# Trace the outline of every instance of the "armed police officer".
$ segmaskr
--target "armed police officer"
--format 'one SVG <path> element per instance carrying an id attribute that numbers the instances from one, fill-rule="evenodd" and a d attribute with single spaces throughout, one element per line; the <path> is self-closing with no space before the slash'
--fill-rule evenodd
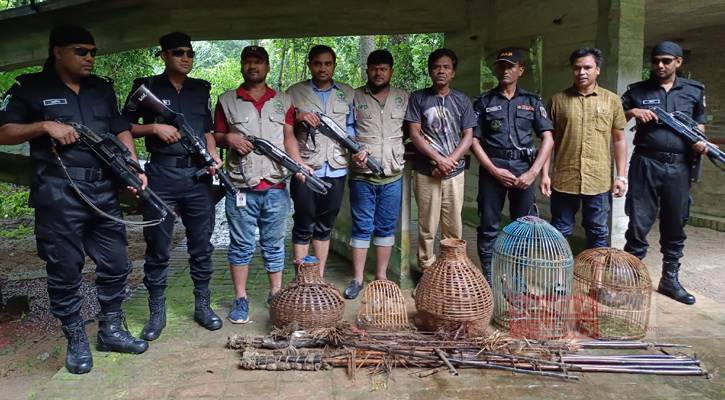
<path id="1" fill-rule="evenodd" d="M 637 129 L 634 139 L 634 151 L 630 162 L 629 177 L 631 183 L 624 206 L 629 219 L 624 250 L 643 260 L 648 250 L 647 236 L 657 215 L 658 203 L 660 210 L 660 239 L 662 258 L 662 275 L 658 288 L 659 292 L 679 302 L 690 305 L 695 303 L 695 297 L 686 291 L 679 282 L 680 259 L 686 238 L 684 227 L 689 216 L 691 173 L 691 165 L 696 155 L 706 153 L 705 142 L 699 142 L 693 145 L 664 124 L 658 124 L 658 118 L 648 107 L 657 106 L 668 112 L 680 111 L 696 121 L 700 130 L 704 131 L 706 122 L 704 92 L 704 84 L 677 76 L 676 72 L 683 62 L 681 47 L 673 42 L 661 42 L 652 51 L 650 79 L 630 85 L 622 98 L 626 119 L 637 118 Z"/>
<path id="2" fill-rule="evenodd" d="M 516 48 L 506 48 L 499 51 L 493 68 L 499 83 L 497 87 L 478 96 L 473 103 L 479 121 L 475 127 L 472 150 L 480 164 L 479 178 L 478 209 L 480 220 L 477 239 L 478 251 L 484 276 L 490 285 L 492 281 L 491 261 L 493 245 L 498 235 L 501 214 L 507 194 L 509 199 L 509 211 L 512 221 L 527 214 L 535 199 L 535 188 L 532 184 L 550 155 L 553 144 L 552 125 L 547 119 L 545 110 L 538 96 L 519 88 L 517 82 L 524 71 L 522 57 Z M 537 157 L 532 131 L 542 138 L 541 149 Z"/>
<path id="3" fill-rule="evenodd" d="M 123 218 L 111 172 L 85 145 L 79 145 L 76 131 L 68 124 L 74 122 L 83 124 L 99 135 L 116 135 L 136 159 L 135 149 L 128 122 L 120 115 L 112 83 L 92 74 L 97 49 L 92 35 L 81 26 L 65 25 L 54 28 L 50 35 L 49 56 L 41 72 L 19 76 L 9 91 L 0 110 L 0 144 L 17 144 L 29 142 L 31 157 L 36 163 L 36 172 L 31 188 L 30 205 L 35 208 L 35 226 L 38 254 L 46 262 L 47 282 L 51 313 L 61 321 L 63 333 L 68 340 L 66 366 L 69 372 L 77 374 L 89 372 L 94 364 L 81 313 L 83 297 L 79 291 L 82 281 L 82 272 L 86 253 L 96 264 L 96 284 L 100 309 L 97 350 L 130 353 L 143 353 L 148 347 L 148 342 L 131 337 L 125 326 L 125 318 L 121 308 L 127 284 L 127 276 L 132 267 L 126 256 L 127 239 L 124 225 L 108 217 Z M 146 176 L 139 175 L 145 187 Z M 76 189 L 82 193 L 85 199 L 76 193 Z"/>
<path id="4" fill-rule="evenodd" d="M 222 321 L 211 308 L 209 284 L 213 271 L 211 236 L 214 224 L 214 204 L 212 192 L 212 169 L 200 177 L 195 173 L 204 167 L 204 159 L 184 146 L 182 137 L 175 126 L 165 123 L 162 117 L 129 101 L 123 112 L 132 122 L 131 134 L 135 137 L 144 137 L 150 160 L 146 167 L 150 187 L 168 204 L 177 210 L 186 229 L 187 243 L 191 278 L 194 284 L 195 307 L 194 318 L 200 325 L 209 330 L 216 330 L 222 327 Z M 165 62 L 165 70 L 161 75 L 135 79 L 132 94 L 142 83 L 172 110 L 181 113 L 217 163 L 221 165 L 212 131 L 210 84 L 204 80 L 189 78 L 195 54 L 188 35 L 177 31 L 163 36 L 159 40 L 162 49 L 156 54 Z M 174 226 L 174 218 L 170 216 L 162 224 L 144 228 L 144 237 L 147 245 L 144 268 L 144 283 L 149 292 L 150 317 L 141 334 L 144 339 L 151 340 L 158 338 L 166 324 L 165 291 L 167 280 L 169 252 Z M 144 219 L 155 219 L 155 211 L 148 206 L 144 210 Z M 137 124 L 140 118 L 144 124 Z"/>

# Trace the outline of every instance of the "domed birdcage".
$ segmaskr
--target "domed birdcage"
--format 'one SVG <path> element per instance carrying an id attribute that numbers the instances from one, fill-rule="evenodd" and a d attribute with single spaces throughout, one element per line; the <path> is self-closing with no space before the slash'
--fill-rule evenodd
<path id="1" fill-rule="evenodd" d="M 539 339 L 566 337 L 575 327 L 577 321 L 572 318 L 571 307 L 571 297 L 573 286 L 573 255 L 568 243 L 561 233 L 548 223 L 536 216 L 523 216 L 505 227 L 493 245 L 492 264 L 494 304 L 493 321 L 496 326 L 508 330 L 511 336 Z"/>
<path id="2" fill-rule="evenodd" d="M 388 280 L 376 280 L 366 285 L 357 319 L 358 325 L 367 329 L 376 329 L 388 331 L 400 331 L 410 329 L 405 300 L 403 295 L 398 285 L 392 281 Z"/>
<path id="3" fill-rule="evenodd" d="M 415 294 L 415 305 L 421 320 L 426 329 L 433 332 L 466 336 L 477 336 L 484 335 L 491 319 L 493 302 L 491 291 L 480 269 L 466 256 L 466 241 L 459 239 L 443 239 L 440 243 L 440 257 L 424 272 Z"/>
<path id="4" fill-rule="evenodd" d="M 586 250 L 577 256 L 574 263 L 574 293 L 578 304 L 574 308 L 580 312 L 580 332 L 597 339 L 606 340 L 637 340 L 646 337 L 651 301 L 651 281 L 647 268 L 640 259 L 619 249 L 605 247 Z"/>
<path id="5" fill-rule="evenodd" d="M 270 315 L 273 325 L 280 329 L 293 322 L 297 323 L 300 329 L 330 328 L 342 321 L 345 305 L 342 295 L 334 285 L 321 277 L 319 271 L 319 261 L 314 257 L 308 257 L 304 259 L 294 261 L 298 271 L 297 277 L 291 282 L 286 285 L 275 295 L 270 308 Z"/>

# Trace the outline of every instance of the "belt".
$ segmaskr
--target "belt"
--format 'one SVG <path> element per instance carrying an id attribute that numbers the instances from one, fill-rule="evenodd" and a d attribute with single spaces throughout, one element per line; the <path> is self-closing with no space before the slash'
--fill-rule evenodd
<path id="1" fill-rule="evenodd" d="M 513 149 L 509 150 L 505 149 L 490 147 L 484 147 L 484 150 L 489 158 L 496 158 L 508 160 L 518 160 L 523 158 L 526 156 L 525 151 Z"/>
<path id="2" fill-rule="evenodd" d="M 152 154 L 150 159 L 150 163 L 167 167 L 180 168 L 201 167 L 202 163 L 198 161 L 196 157 L 190 156 L 175 156 L 156 154 Z"/>
<path id="3" fill-rule="evenodd" d="M 688 156 L 686 154 L 680 153 L 662 152 L 654 150 L 648 148 L 636 147 L 633 153 L 644 157 L 650 158 L 663 163 L 667 164 L 680 163 L 688 161 Z"/>
<path id="4" fill-rule="evenodd" d="M 41 175 L 45 175 L 63 178 L 70 176 L 70 179 L 91 182 L 103 180 L 107 178 L 107 174 L 100 168 L 67 167 L 66 168 L 67 176 L 61 167 L 50 166 L 44 170 Z"/>

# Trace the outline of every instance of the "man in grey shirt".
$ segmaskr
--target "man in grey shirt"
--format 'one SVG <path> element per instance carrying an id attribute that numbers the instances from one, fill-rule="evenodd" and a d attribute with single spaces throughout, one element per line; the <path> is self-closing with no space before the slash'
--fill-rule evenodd
<path id="1" fill-rule="evenodd" d="M 428 59 L 428 69 L 433 82 L 431 87 L 414 92 L 410 98 L 405 118 L 410 123 L 410 137 L 416 148 L 414 183 L 414 193 L 418 208 L 418 264 L 423 271 L 437 259 L 433 253 L 435 234 L 441 221 L 442 238 L 462 238 L 462 222 L 461 215 L 464 192 L 464 176 L 463 171 L 465 164 L 463 157 L 471 145 L 473 129 L 477 123 L 470 99 L 464 94 L 450 88 L 450 82 L 455 76 L 457 57 L 453 51 L 443 48 L 431 53 Z"/>

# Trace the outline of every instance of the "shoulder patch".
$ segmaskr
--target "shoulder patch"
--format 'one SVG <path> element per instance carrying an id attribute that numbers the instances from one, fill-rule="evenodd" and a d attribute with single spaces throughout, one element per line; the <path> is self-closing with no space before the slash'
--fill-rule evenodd
<path id="1" fill-rule="evenodd" d="M 548 118 L 548 115 L 546 111 L 545 107 L 541 106 L 539 106 L 539 110 L 542 117 L 543 118 Z"/>
<path id="2" fill-rule="evenodd" d="M 8 94 L 3 100 L 1 104 L 0 102 L 0 112 L 6 111 L 8 105 L 12 97 L 12 94 Z"/>

